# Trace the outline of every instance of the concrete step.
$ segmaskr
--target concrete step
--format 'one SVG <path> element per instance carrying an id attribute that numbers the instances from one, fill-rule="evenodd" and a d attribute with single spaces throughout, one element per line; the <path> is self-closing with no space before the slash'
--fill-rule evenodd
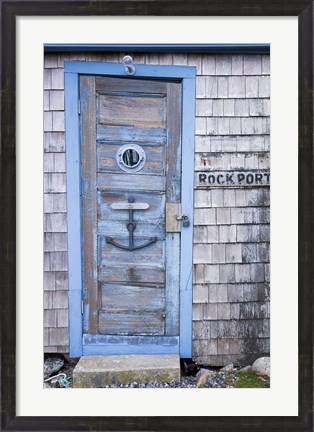
<path id="1" fill-rule="evenodd" d="M 180 380 L 180 359 L 179 355 L 113 355 L 111 356 L 87 356 L 81 357 L 73 372 L 73 387 L 80 388 L 101 388 L 111 384 L 128 384 L 136 381 L 138 383 L 145 383 L 149 381 L 161 381 Z"/>

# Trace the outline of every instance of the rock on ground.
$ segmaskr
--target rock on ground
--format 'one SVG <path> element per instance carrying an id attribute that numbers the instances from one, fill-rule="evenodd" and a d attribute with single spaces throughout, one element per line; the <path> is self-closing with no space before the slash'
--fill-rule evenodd
<path id="1" fill-rule="evenodd" d="M 198 379 L 205 373 L 209 371 L 209 369 L 202 368 L 197 372 L 196 377 Z"/>
<path id="2" fill-rule="evenodd" d="M 205 386 L 207 382 L 209 377 L 212 373 L 213 372 L 208 371 L 204 373 L 203 373 L 198 380 L 196 387 L 198 388 L 201 387 Z"/>
<path id="3" fill-rule="evenodd" d="M 270 357 L 260 357 L 253 363 L 252 367 L 252 371 L 254 371 L 257 373 L 266 374 L 264 375 L 270 376 Z"/>
<path id="4" fill-rule="evenodd" d="M 252 366 L 251 365 L 247 365 L 247 366 L 241 368 L 240 371 L 241 372 L 247 372 L 251 370 L 252 368 Z"/>
<path id="5" fill-rule="evenodd" d="M 229 372 L 233 370 L 234 369 L 234 365 L 235 364 L 231 363 L 227 365 L 222 368 L 221 367 L 221 371 Z"/>
<path id="6" fill-rule="evenodd" d="M 44 379 L 46 379 L 52 375 L 57 372 L 63 367 L 64 363 L 64 359 L 61 357 L 48 357 L 44 362 L 44 368 L 43 366 L 44 375 Z"/>

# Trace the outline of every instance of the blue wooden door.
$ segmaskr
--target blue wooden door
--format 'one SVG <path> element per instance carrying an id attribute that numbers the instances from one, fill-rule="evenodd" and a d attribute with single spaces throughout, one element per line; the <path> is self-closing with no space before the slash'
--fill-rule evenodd
<path id="1" fill-rule="evenodd" d="M 156 353 L 179 353 L 180 233 L 182 223 L 176 220 L 180 213 L 181 193 L 181 84 L 177 82 L 96 76 L 80 76 L 81 169 L 83 257 L 83 354 Z"/>

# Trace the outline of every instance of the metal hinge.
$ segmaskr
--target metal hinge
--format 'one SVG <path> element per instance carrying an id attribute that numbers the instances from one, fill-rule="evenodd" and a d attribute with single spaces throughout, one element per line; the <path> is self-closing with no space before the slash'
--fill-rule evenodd
<path id="1" fill-rule="evenodd" d="M 81 312 L 82 316 L 84 312 L 84 302 L 85 301 L 81 300 Z"/>
<path id="2" fill-rule="evenodd" d="M 82 101 L 78 100 L 78 112 L 79 116 L 81 113 L 81 102 Z"/>

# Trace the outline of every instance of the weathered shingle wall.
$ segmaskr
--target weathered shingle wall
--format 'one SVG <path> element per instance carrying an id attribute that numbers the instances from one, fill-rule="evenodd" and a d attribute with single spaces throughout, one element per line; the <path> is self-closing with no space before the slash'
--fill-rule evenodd
<path id="1" fill-rule="evenodd" d="M 66 203 L 66 178 L 65 155 L 64 96 L 64 71 L 57 56 L 47 55 L 45 59 L 44 82 L 44 190 L 44 227 L 45 231 L 44 238 L 44 320 L 44 344 L 46 352 L 67 352 L 69 343 L 68 328 L 68 303 L 67 252 L 67 226 Z"/>
<path id="2" fill-rule="evenodd" d="M 194 269 L 193 308 L 193 356 L 200 363 L 220 365 L 233 361 L 251 362 L 260 353 L 269 353 L 269 187 L 244 187 L 234 188 L 220 186 L 209 188 L 196 188 L 195 193 Z M 228 170 L 270 170 L 269 151 L 270 77 L 269 56 L 234 56 L 217 55 L 202 58 L 202 76 L 197 80 L 196 145 L 195 171 L 224 172 Z"/>
<path id="3" fill-rule="evenodd" d="M 193 358 L 200 363 L 218 365 L 237 360 L 248 361 L 269 350 L 269 188 L 200 187 L 197 183 L 195 191 L 195 210 L 193 284 Z M 134 54 L 134 63 L 189 65 L 197 66 L 196 106 L 195 173 L 211 170 L 217 172 L 229 170 L 269 170 L 269 151 L 270 77 L 269 56 L 254 55 L 157 55 Z M 62 55 L 48 54 L 45 59 L 44 92 L 45 126 L 45 159 L 44 163 L 45 179 L 45 263 L 44 294 L 45 352 L 68 352 L 67 254 L 66 235 L 67 228 L 66 203 L 63 71 L 63 60 L 121 61 L 123 54 L 88 54 Z"/>

